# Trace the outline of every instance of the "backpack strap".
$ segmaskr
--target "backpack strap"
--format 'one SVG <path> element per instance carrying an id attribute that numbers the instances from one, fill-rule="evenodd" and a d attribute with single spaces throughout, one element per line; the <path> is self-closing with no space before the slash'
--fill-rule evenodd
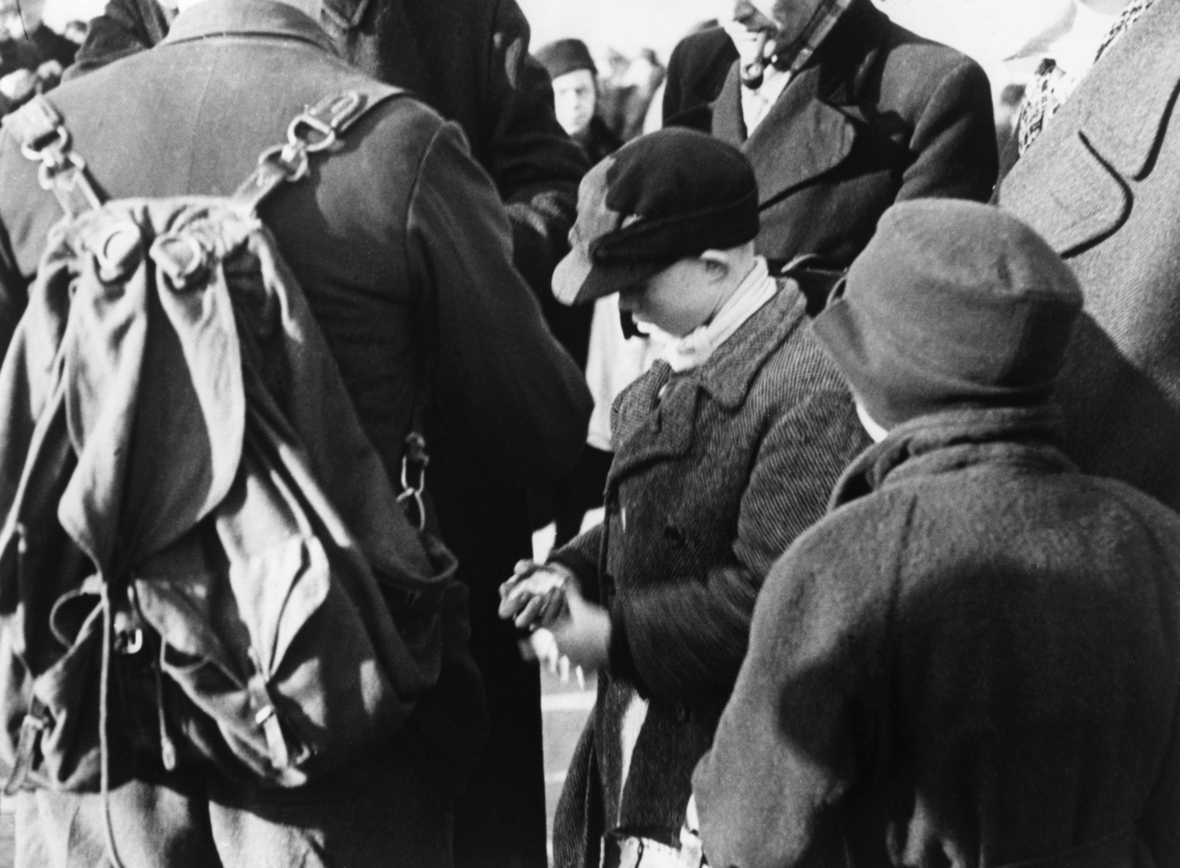
<path id="1" fill-rule="evenodd" d="M 364 81 L 354 88 L 325 97 L 313 106 L 307 107 L 289 123 L 286 143 L 267 148 L 260 156 L 257 168 L 230 198 L 248 213 L 254 214 L 264 199 L 283 182 L 301 180 L 309 173 L 309 155 L 334 148 L 342 134 L 372 108 L 388 99 L 404 94 L 404 90 L 375 81 Z M 25 157 L 39 163 L 39 182 L 43 188 L 54 193 L 65 213 L 71 218 L 101 206 L 102 200 L 87 173 L 85 160 L 73 151 L 71 138 L 61 114 L 43 95 L 37 94 L 21 108 L 4 118 L 3 124 L 17 140 Z"/>
<path id="2" fill-rule="evenodd" d="M 282 183 L 299 181 L 309 173 L 309 156 L 335 147 L 340 137 L 369 110 L 387 99 L 406 93 L 398 88 L 372 81 L 365 82 L 359 87 L 325 97 L 313 106 L 307 107 L 291 121 L 287 129 L 287 142 L 266 149 L 259 157 L 258 166 L 230 198 L 248 213 L 255 214 L 263 201 Z"/>
<path id="3" fill-rule="evenodd" d="M 102 201 L 86 173 L 86 162 L 72 150 L 70 135 L 59 112 L 42 94 L 36 94 L 22 107 L 4 118 L 3 124 L 20 143 L 23 156 L 40 163 L 39 180 L 41 187 L 53 192 L 67 215 L 71 218 L 100 206 Z"/>

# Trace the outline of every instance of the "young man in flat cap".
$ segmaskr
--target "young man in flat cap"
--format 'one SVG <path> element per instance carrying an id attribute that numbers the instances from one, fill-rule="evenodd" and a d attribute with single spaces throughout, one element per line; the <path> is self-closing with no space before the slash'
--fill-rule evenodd
<path id="1" fill-rule="evenodd" d="M 881 440 L 850 465 L 834 491 L 830 514 L 797 541 L 768 575 L 755 611 L 747 657 L 709 753 L 693 775 L 703 843 L 710 864 L 746 868 L 807 866 L 1020 866 L 1040 868 L 1127 868 L 1180 865 L 1180 517 L 1125 483 L 1080 474 L 1058 448 L 1061 415 L 1050 400 L 1083 295 L 1070 269 L 1035 232 L 1009 214 L 972 203 L 929 200 L 894 206 L 813 329 L 851 384 L 867 427 Z"/>
<path id="2" fill-rule="evenodd" d="M 671 128 L 636 140 L 590 172 L 582 183 L 571 253 L 554 272 L 557 298 L 577 305 L 619 291 L 621 308 L 675 337 L 652 369 L 621 394 L 614 407 L 615 458 L 607 479 L 605 522 L 554 553 L 547 566 L 524 565 L 506 586 L 501 614 L 523 625 L 535 619 L 554 630 L 559 650 L 577 664 L 599 670 L 598 702 L 577 749 L 558 809 L 554 837 L 556 866 L 598 866 L 604 845 L 607 866 L 629 853 L 673 848 L 685 817 L 692 768 L 708 746 L 744 654 L 750 614 L 766 571 L 792 540 L 822 514 L 826 497 L 841 468 L 866 444 L 848 390 L 806 327 L 806 301 L 794 281 L 769 278 L 765 261 L 752 252 L 759 225 L 754 174 L 740 151 L 701 133 Z M 543 590 L 565 580 L 565 587 L 546 596 Z"/>

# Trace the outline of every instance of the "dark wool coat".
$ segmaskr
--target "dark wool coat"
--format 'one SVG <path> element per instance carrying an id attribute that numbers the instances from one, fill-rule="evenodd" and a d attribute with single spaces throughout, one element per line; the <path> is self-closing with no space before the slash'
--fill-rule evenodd
<path id="1" fill-rule="evenodd" d="M 575 216 L 577 187 L 588 165 L 585 155 L 556 122 L 549 75 L 529 53 L 529 25 L 515 0 L 325 0 L 323 22 L 341 53 L 366 73 L 409 90 L 462 128 L 474 156 L 492 178 L 510 217 L 515 264 L 530 284 L 553 333 L 581 364 L 586 360 L 592 306 L 570 308 L 557 303 L 549 289 L 552 270 L 567 249 L 566 236 Z M 511 574 L 515 561 L 532 553 L 524 486 L 527 481 L 516 468 L 470 451 L 459 419 L 434 417 L 429 420 L 430 486 L 444 539 L 460 560 L 459 575 L 472 591 L 472 649 L 485 675 L 492 729 L 488 749 L 456 819 L 459 864 L 547 868 L 539 676 L 536 664 L 521 660 L 515 628 L 497 617 L 498 585 Z M 72 74 L 78 75 L 158 43 L 168 31 L 167 15 L 155 0 L 109 0 L 103 16 L 95 19 Z M 454 256 L 477 265 L 478 256 L 461 249 Z"/>
<path id="2" fill-rule="evenodd" d="M 836 489 L 830 514 L 795 543 L 769 574 L 756 608 L 746 660 L 710 751 L 693 776 L 704 846 L 711 865 L 756 868 L 853 865 L 863 868 L 1035 865 L 1039 868 L 1125 868 L 1180 865 L 1180 519 L 1156 501 L 1117 481 L 1081 475 L 1053 444 L 1060 414 L 1039 408 L 1019 410 L 957 410 L 912 420 L 856 460 Z"/>
<path id="3" fill-rule="evenodd" d="M 978 64 L 956 51 L 898 28 L 868 0 L 854 0 L 807 64 L 789 84 L 751 136 L 747 136 L 741 110 L 738 62 L 734 62 L 713 108 L 712 134 L 742 149 L 754 167 L 760 193 L 762 227 L 756 249 L 771 261 L 781 263 L 808 252 L 821 255 L 833 266 L 846 267 L 872 237 L 879 217 L 895 201 L 934 196 L 988 200 L 996 180 L 997 164 L 993 110 L 987 76 Z M 710 48 L 709 37 L 697 38 L 702 51 Z M 669 81 L 685 75 L 670 67 Z M 679 107 L 666 106 L 666 114 L 679 112 Z M 697 60 L 684 56 L 684 63 L 697 65 Z"/>
<path id="4" fill-rule="evenodd" d="M 584 442 L 591 401 L 580 371 L 547 331 L 535 300 L 510 262 L 511 233 L 493 184 L 468 153 L 459 128 L 415 100 L 400 97 L 373 110 L 350 131 L 342 150 L 313 159 L 310 178 L 277 191 L 260 214 L 298 276 L 341 370 L 365 429 L 395 482 L 417 398 L 428 393 L 436 427 L 428 431 L 432 460 L 427 488 L 439 495 L 443 451 L 432 433 L 445 429 L 451 454 L 463 454 L 467 463 L 522 483 L 547 481 L 572 467 Z M 288 124 L 306 105 L 347 86 L 361 74 L 337 57 L 322 30 L 291 7 L 254 0 L 208 0 L 178 18 L 169 42 L 67 83 L 51 93 L 98 185 L 110 196 L 229 193 L 251 172 L 262 149 L 283 141 Z M 61 215 L 56 199 L 38 186 L 36 168 L 6 134 L 0 144 L 0 321 L 15 321 L 49 227 Z M 496 686 L 521 689 L 496 706 L 509 720 L 502 707 L 516 701 L 529 740 L 518 752 L 500 751 L 526 780 L 493 806 L 532 824 L 531 848 L 545 864 L 538 672 L 522 665 L 510 630 L 501 657 L 508 672 Z M 500 562 L 488 582 L 509 575 L 521 541 L 505 533 L 493 539 Z M 453 532 L 443 515 L 443 530 L 457 556 L 465 558 L 481 539 Z M 498 493 L 469 507 L 476 514 L 506 508 Z M 488 676 L 473 625 L 472 653 Z M 520 510 L 520 535 L 527 554 L 528 526 Z M 482 612 L 494 621 L 495 604 L 481 598 Z M 474 498 L 480 489 L 470 482 L 462 498 Z M 189 15 L 188 33 L 176 32 Z"/>
<path id="5" fill-rule="evenodd" d="M 578 746 L 558 808 L 554 834 L 555 865 L 597 867 L 600 836 L 614 828 L 644 829 L 649 836 L 675 836 L 683 822 L 694 764 L 707 747 L 745 651 L 749 618 L 764 574 L 791 541 L 822 514 L 828 491 L 844 465 L 866 444 L 846 386 L 807 328 L 803 296 L 785 280 L 779 294 L 734 333 L 702 367 L 674 378 L 660 404 L 654 408 L 651 371 L 618 396 L 615 407 L 615 458 L 608 477 L 605 522 L 555 554 L 611 612 L 612 632 L 609 667 L 600 673 L 597 705 Z M 620 720 L 635 690 L 651 703 L 634 752 L 621 805 L 617 794 L 621 775 Z"/>
<path id="6" fill-rule="evenodd" d="M 1180 2 L 1158 0 L 1094 67 L 999 186 L 998 203 L 1037 229 L 1074 269 L 1085 296 L 1084 316 L 1075 334 L 1058 392 L 1066 420 L 1066 450 L 1085 472 L 1121 478 L 1180 510 L 1180 341 L 1180 115 L 1174 110 L 1180 81 Z"/>

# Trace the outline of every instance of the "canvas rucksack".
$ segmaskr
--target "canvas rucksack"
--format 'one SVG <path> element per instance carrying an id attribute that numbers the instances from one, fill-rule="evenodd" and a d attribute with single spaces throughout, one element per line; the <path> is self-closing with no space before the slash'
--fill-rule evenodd
<path id="1" fill-rule="evenodd" d="M 278 787 L 293 787 L 360 757 L 419 711 L 426 740 L 479 726 L 482 700 L 475 675 L 472 720 L 459 720 L 428 700 L 442 668 L 475 672 L 466 651 L 466 589 L 454 579 L 455 560 L 441 544 L 409 521 L 383 466 L 365 435 L 303 293 L 256 213 L 259 203 L 278 186 L 305 176 L 310 155 L 325 151 L 367 110 L 401 92 L 375 83 L 324 100 L 292 120 L 287 142 L 268 150 L 234 196 L 99 200 L 56 109 L 41 97 L 4 122 L 67 212 L 51 232 L 20 325 L 0 372 L 0 695 L 4 717 L 0 753 L 11 769 L 7 792 L 30 786 L 103 792 L 134 776 L 141 757 L 153 755 L 167 768 L 188 760 L 212 761 L 227 775 Z"/>

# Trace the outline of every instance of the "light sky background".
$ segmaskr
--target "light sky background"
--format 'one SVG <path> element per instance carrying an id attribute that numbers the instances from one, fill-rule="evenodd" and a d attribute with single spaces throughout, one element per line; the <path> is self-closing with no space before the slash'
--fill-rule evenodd
<path id="1" fill-rule="evenodd" d="M 733 0 L 517 0 L 533 26 L 532 48 L 568 35 L 584 39 L 597 54 L 611 47 L 630 55 L 645 47 L 653 48 L 665 62 L 676 41 L 696 23 L 709 18 L 728 16 Z M 992 77 L 994 90 L 1009 80 L 1027 76 L 1026 65 L 1005 62 L 1037 28 L 1043 28 L 1071 4 L 1073 0 L 873 0 L 898 23 L 914 31 L 956 47 L 978 60 Z M 106 0 L 45 0 L 44 18 L 52 26 L 71 17 L 85 19 L 101 12 Z M 29 0 L 21 5 L 36 6 L 39 0 Z"/>
<path id="2" fill-rule="evenodd" d="M 1029 63 L 1005 62 L 1035 33 L 1060 16 L 1073 0 L 874 0 L 894 21 L 916 32 L 955 47 L 975 58 L 990 73 L 994 90 L 1007 81 L 1026 77 Z M 732 0 L 517 0 L 531 22 L 534 48 L 558 38 L 574 36 L 584 39 L 596 54 L 611 46 L 629 55 L 644 47 L 653 47 L 664 61 L 677 41 L 695 23 L 710 18 L 727 16 L 732 9 Z"/>

